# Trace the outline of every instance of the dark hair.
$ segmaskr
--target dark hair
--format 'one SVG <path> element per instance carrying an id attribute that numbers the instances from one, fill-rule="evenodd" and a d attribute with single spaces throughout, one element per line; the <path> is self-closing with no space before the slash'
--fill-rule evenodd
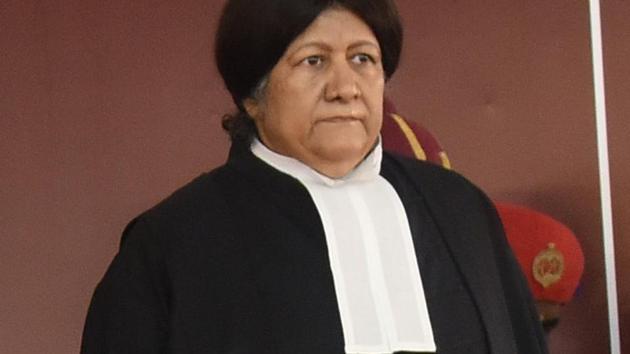
<path id="1" fill-rule="evenodd" d="M 282 56 L 289 45 L 299 35 L 325 10 L 333 6 L 342 6 L 357 15 L 370 27 L 381 47 L 383 68 L 387 79 L 392 76 L 398 65 L 402 44 L 402 28 L 399 16 L 393 0 L 228 0 L 219 23 L 215 41 L 215 58 L 218 69 L 238 109 L 236 114 L 226 115 L 223 120 L 223 128 L 228 131 L 232 140 L 251 140 L 256 131 L 253 120 L 248 116 L 243 105 L 245 99 L 252 96 L 257 87 Z"/>

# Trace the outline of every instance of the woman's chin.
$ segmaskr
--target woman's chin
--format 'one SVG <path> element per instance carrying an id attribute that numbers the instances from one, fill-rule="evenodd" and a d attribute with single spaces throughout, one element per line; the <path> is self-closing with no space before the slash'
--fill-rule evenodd
<path id="1" fill-rule="evenodd" d="M 355 144 L 341 144 L 333 146 L 327 146 L 318 150 L 309 164 L 313 168 L 319 172 L 331 177 L 341 177 L 347 174 L 359 164 L 365 157 L 369 151 L 369 148 L 364 144 L 359 145 Z"/>

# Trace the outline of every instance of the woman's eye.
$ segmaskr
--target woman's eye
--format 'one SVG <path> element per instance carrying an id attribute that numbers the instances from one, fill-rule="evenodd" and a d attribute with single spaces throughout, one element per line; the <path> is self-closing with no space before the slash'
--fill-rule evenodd
<path id="1" fill-rule="evenodd" d="M 375 61 L 372 56 L 371 56 L 367 54 L 358 54 L 352 57 L 352 61 L 357 64 L 362 64 L 372 62 L 370 63 L 375 63 Z"/>
<path id="2" fill-rule="evenodd" d="M 323 62 L 323 58 L 320 56 L 309 56 L 303 60 L 303 64 L 304 63 L 310 66 L 315 66 L 319 65 Z"/>

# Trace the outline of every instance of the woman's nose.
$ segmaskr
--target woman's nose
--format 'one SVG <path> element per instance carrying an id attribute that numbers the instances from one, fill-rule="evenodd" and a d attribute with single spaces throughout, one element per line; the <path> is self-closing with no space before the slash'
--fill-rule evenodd
<path id="1" fill-rule="evenodd" d="M 332 101 L 336 100 L 343 101 L 350 101 L 359 97 L 361 94 L 358 84 L 355 72 L 348 62 L 344 62 L 342 63 L 335 63 L 331 65 L 327 84 L 325 94 L 327 100 Z"/>

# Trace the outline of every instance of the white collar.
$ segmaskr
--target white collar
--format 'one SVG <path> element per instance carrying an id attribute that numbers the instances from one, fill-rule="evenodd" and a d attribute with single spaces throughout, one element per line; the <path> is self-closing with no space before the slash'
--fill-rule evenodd
<path id="1" fill-rule="evenodd" d="M 253 154 L 270 165 L 278 170 L 291 176 L 303 182 L 320 184 L 332 187 L 349 184 L 347 183 L 371 180 L 378 176 L 380 172 L 382 156 L 382 146 L 380 136 L 378 143 L 359 165 L 357 166 L 345 176 L 338 178 L 331 178 L 320 173 L 297 159 L 276 153 L 267 147 L 256 137 L 251 145 L 251 150 Z"/>

